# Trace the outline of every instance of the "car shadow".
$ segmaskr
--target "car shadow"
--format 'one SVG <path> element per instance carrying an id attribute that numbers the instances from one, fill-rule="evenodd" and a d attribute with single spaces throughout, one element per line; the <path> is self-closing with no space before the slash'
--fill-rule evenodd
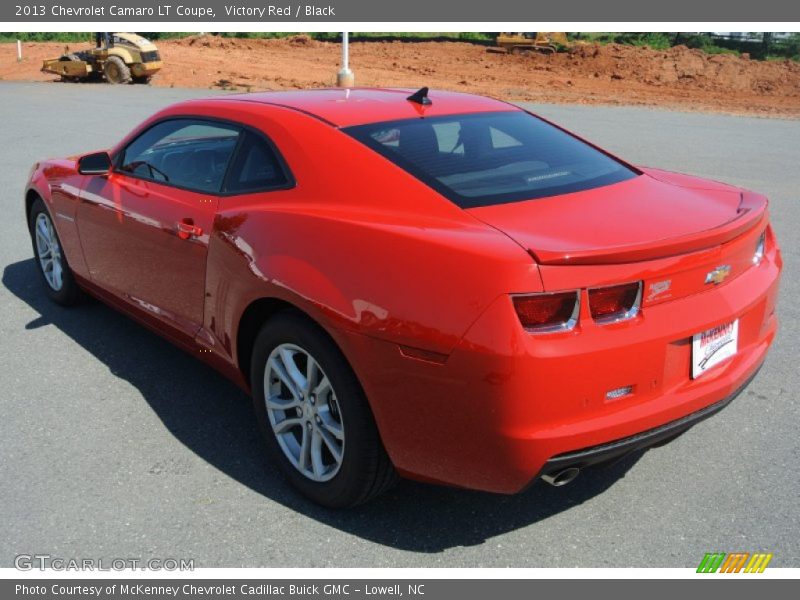
<path id="1" fill-rule="evenodd" d="M 540 482 L 516 496 L 504 496 L 404 481 L 369 504 L 347 511 L 332 511 L 314 505 L 293 492 L 274 465 L 268 462 L 248 397 L 240 389 L 207 366 L 116 311 L 94 300 L 69 310 L 51 303 L 43 292 L 33 258 L 12 264 L 3 269 L 2 283 L 11 293 L 35 310 L 38 316 L 24 326 L 28 330 L 52 324 L 107 366 L 112 373 L 135 387 L 171 434 L 194 453 L 230 477 L 266 497 L 322 523 L 376 543 L 414 552 L 435 553 L 454 547 L 476 545 L 501 534 L 534 524 L 592 499 L 621 479 L 642 454 L 632 454 L 607 467 L 585 471 L 573 484 L 557 489 Z"/>

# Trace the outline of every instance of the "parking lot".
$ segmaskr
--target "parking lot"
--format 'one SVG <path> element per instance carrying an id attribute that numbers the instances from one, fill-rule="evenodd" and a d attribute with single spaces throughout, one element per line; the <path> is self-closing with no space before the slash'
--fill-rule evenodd
<path id="1" fill-rule="evenodd" d="M 3 133 L 0 154 L 0 290 L 2 355 L 0 363 L 0 566 L 12 567 L 15 555 L 40 553 L 69 558 L 193 558 L 197 567 L 630 567 L 695 567 L 706 552 L 761 551 L 774 553 L 773 566 L 800 566 L 800 450 L 798 389 L 800 385 L 800 282 L 800 122 L 634 108 L 537 105 L 532 109 L 635 163 L 686 172 L 741 185 L 767 194 L 785 262 L 779 311 L 781 330 L 765 366 L 746 392 L 725 410 L 667 446 L 627 458 L 611 467 L 586 472 L 564 489 L 538 484 L 521 495 L 506 497 L 405 482 L 372 503 L 344 513 L 321 509 L 296 496 L 266 459 L 247 397 L 232 384 L 177 348 L 96 301 L 68 311 L 50 303 L 40 289 L 23 214 L 23 185 L 34 160 L 107 148 L 153 111 L 171 102 L 210 92 L 137 86 L 1 83 L 0 93 Z"/>

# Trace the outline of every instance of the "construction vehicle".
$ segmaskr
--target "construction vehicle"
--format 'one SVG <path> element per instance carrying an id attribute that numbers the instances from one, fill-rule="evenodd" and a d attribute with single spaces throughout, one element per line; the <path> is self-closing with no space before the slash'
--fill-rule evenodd
<path id="1" fill-rule="evenodd" d="M 512 54 L 526 54 L 533 53 L 554 54 L 561 48 L 569 47 L 571 44 L 565 32 L 522 32 L 518 33 L 500 33 L 496 40 L 497 46 Z"/>
<path id="2" fill-rule="evenodd" d="M 134 33 L 110 33 L 103 44 L 92 49 L 73 52 L 66 46 L 63 54 L 59 58 L 44 60 L 41 71 L 58 75 L 65 81 L 98 80 L 104 78 L 108 83 L 119 84 L 132 82 L 139 83 L 147 83 L 153 75 L 162 68 L 161 58 L 157 47 L 147 39 Z"/>

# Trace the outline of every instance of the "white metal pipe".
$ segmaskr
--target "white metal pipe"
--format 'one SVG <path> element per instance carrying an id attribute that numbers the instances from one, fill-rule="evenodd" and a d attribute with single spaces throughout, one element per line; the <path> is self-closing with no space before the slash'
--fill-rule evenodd
<path id="1" fill-rule="evenodd" d="M 342 70 L 336 74 L 336 86 L 349 89 L 355 85 L 355 78 L 352 71 L 350 69 L 350 34 L 344 30 L 342 33 Z"/>
<path id="2" fill-rule="evenodd" d="M 349 32 L 342 32 L 342 69 L 345 73 L 349 71 Z"/>
<path id="3" fill-rule="evenodd" d="M 349 32 L 342 32 L 342 68 L 337 74 L 337 87 L 350 89 L 354 86 L 354 76 L 352 72 L 349 68 Z"/>
<path id="4" fill-rule="evenodd" d="M 17 40 L 17 61 L 20 62 L 22 61 L 22 47 L 21 40 Z"/>

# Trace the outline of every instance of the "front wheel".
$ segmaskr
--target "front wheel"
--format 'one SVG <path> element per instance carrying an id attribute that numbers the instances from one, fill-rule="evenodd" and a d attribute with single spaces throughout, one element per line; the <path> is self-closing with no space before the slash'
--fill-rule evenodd
<path id="1" fill-rule="evenodd" d="M 349 507 L 365 502 L 388 488 L 397 479 L 393 467 L 383 447 L 366 398 L 351 368 L 335 344 L 318 326 L 297 313 L 283 312 L 272 317 L 262 328 L 255 343 L 251 368 L 251 380 L 255 412 L 271 454 L 294 487 L 315 502 L 333 508 Z"/>
<path id="2" fill-rule="evenodd" d="M 76 304 L 81 298 L 81 292 L 64 255 L 60 241 L 47 208 L 41 198 L 37 198 L 32 205 L 29 222 L 30 233 L 37 265 L 39 273 L 43 281 L 46 292 L 53 301 L 64 306 L 70 306 Z"/>

